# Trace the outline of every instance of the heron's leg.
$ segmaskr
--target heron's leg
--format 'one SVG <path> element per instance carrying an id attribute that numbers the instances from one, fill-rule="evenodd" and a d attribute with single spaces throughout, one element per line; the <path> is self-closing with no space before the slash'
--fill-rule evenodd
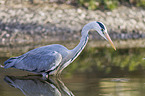
<path id="1" fill-rule="evenodd" d="M 54 71 L 50 71 L 49 74 L 50 75 L 56 76 L 57 74 L 57 70 L 52 70 Z"/>
<path id="2" fill-rule="evenodd" d="M 58 77 L 59 78 L 61 78 L 61 74 L 59 72 Z"/>
<path id="3" fill-rule="evenodd" d="M 49 77 L 47 73 L 42 73 L 42 75 L 44 79 L 48 79 L 48 77 Z"/>
<path id="4" fill-rule="evenodd" d="M 60 76 L 61 74 L 61 72 L 57 72 L 56 75 L 57 79 L 58 78 L 62 77 Z"/>

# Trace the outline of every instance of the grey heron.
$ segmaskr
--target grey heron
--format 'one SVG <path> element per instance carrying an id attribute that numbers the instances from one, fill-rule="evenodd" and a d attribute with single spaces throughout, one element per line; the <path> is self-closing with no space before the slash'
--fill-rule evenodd
<path id="1" fill-rule="evenodd" d="M 116 49 L 109 35 L 105 26 L 102 22 L 93 21 L 85 25 L 82 30 L 81 33 L 82 36 L 80 42 L 74 49 L 70 50 L 63 46 L 58 44 L 54 44 L 41 47 L 31 50 L 24 54 L 20 56 L 11 58 L 4 62 L 5 65 L 4 68 L 10 68 L 10 67 L 19 69 L 29 71 L 35 73 L 41 74 L 45 77 L 49 75 L 55 75 L 60 74 L 65 67 L 66 67 L 76 59 L 82 51 L 86 45 L 88 41 L 89 37 L 88 32 L 92 29 L 96 30 L 100 35 L 108 41 L 109 41 L 112 47 L 116 50 Z"/>

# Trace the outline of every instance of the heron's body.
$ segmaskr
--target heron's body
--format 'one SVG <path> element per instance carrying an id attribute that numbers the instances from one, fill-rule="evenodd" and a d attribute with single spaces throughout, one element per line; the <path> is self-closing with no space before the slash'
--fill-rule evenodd
<path id="1" fill-rule="evenodd" d="M 58 68 L 58 66 L 69 53 L 69 50 L 65 47 L 61 45 L 57 44 L 52 44 L 54 45 L 50 45 L 37 48 L 30 51 L 20 56 L 8 59 L 4 64 L 6 64 L 5 67 L 6 68 L 12 67 L 15 68 L 23 70 L 25 70 L 36 73 L 41 73 L 39 74 L 43 73 L 50 72 L 57 68 Z"/>
<path id="2" fill-rule="evenodd" d="M 82 30 L 82 36 L 80 42 L 74 49 L 70 50 L 63 46 L 58 44 L 54 44 L 41 47 L 31 50 L 28 52 L 22 55 L 17 57 L 11 58 L 4 62 L 5 66 L 4 68 L 8 68 L 12 67 L 15 68 L 32 72 L 36 73 L 41 74 L 44 76 L 46 76 L 48 74 L 56 74 L 54 75 L 61 73 L 62 70 L 75 60 L 82 51 L 86 45 L 88 40 L 88 33 L 90 29 L 94 29 L 100 32 L 100 29 L 103 28 L 104 28 L 104 31 L 107 31 L 102 23 L 100 25 L 100 22 L 94 22 L 96 21 L 89 23 L 84 26 Z M 102 36 L 106 39 L 102 33 L 98 33 Z M 95 28 L 98 27 L 100 28 Z"/>

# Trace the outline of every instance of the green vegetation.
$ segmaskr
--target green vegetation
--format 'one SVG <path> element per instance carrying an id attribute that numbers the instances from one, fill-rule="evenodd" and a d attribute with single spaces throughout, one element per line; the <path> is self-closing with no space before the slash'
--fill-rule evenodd
<path id="1" fill-rule="evenodd" d="M 8 4 L 12 3 L 16 4 L 20 3 L 25 4 L 27 1 L 27 3 L 37 5 L 45 3 L 45 4 L 47 3 L 51 4 L 49 3 L 56 3 L 61 4 L 65 3 L 66 4 L 70 4 L 76 6 L 84 7 L 88 9 L 95 10 L 95 9 L 108 10 L 112 10 L 116 8 L 121 5 L 131 6 L 135 6 L 145 8 L 145 0 L 9 0 L 11 1 L 7 0 L 2 0 L 5 1 L 5 4 Z M 0 3 L 1 5 L 1 1 Z"/>
<path id="2" fill-rule="evenodd" d="M 107 10 L 105 9 L 109 10 L 112 10 L 116 8 L 120 5 L 122 4 L 130 6 L 135 5 L 133 6 L 143 7 L 144 8 L 145 7 L 145 3 L 144 0 L 78 0 L 78 4 L 85 7 L 89 9 L 94 9 L 92 10 L 97 9 Z"/>
<path id="3" fill-rule="evenodd" d="M 143 0 L 51 0 L 51 3 L 60 3 L 73 4 L 73 5 L 85 7 L 85 8 L 93 10 L 97 9 L 106 10 L 112 10 L 116 8 L 121 5 L 134 6 L 142 7 L 145 8 L 145 1 Z M 37 1 L 38 4 L 38 1 L 37 0 L 21 0 L 24 1 L 28 1 L 32 4 L 36 2 L 34 1 Z M 46 2 L 50 2 L 50 0 L 40 0 L 41 4 L 43 2 L 41 1 Z"/>
<path id="4" fill-rule="evenodd" d="M 77 60 L 72 63 L 69 67 L 64 70 L 68 72 L 68 73 L 79 72 L 83 72 L 81 73 L 88 72 L 97 72 L 110 73 L 114 70 L 120 70 L 129 72 L 133 72 L 139 70 L 144 70 L 145 68 L 145 60 L 143 58 L 145 57 L 145 53 L 144 48 L 140 48 L 124 49 L 117 49 L 117 51 L 115 51 L 111 48 L 86 48 L 77 59 Z"/>
<path id="5" fill-rule="evenodd" d="M 138 2 L 136 4 L 137 6 L 145 8 L 145 1 L 143 0 L 137 0 Z"/>
<path id="6" fill-rule="evenodd" d="M 90 9 L 94 10 L 95 9 L 107 9 L 111 10 L 117 7 L 118 5 L 118 1 L 116 0 L 78 0 L 78 4 L 87 8 Z"/>

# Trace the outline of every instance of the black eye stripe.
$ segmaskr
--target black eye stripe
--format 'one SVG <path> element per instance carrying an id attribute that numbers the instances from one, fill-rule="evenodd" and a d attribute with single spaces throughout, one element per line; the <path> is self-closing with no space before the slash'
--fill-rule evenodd
<path id="1" fill-rule="evenodd" d="M 99 22 L 97 22 L 101 28 L 105 30 L 105 28 L 103 24 Z"/>

